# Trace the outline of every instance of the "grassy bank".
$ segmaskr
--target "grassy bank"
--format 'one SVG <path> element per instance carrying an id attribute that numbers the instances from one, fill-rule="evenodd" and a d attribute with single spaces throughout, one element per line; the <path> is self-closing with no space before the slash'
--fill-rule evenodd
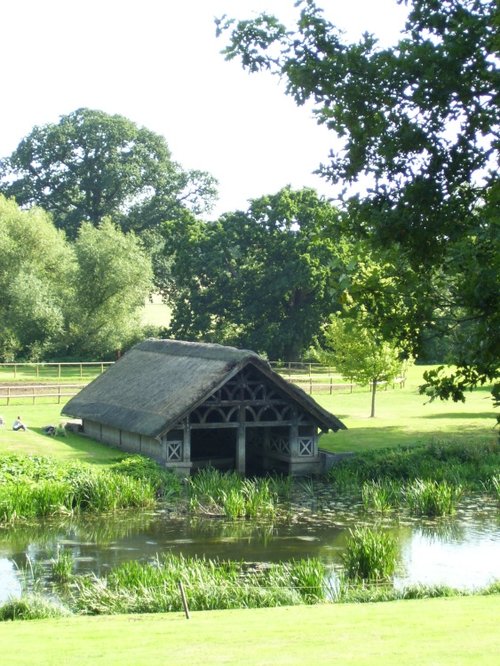
<path id="1" fill-rule="evenodd" d="M 6 623 L 0 624 L 0 641 L 2 645 L 2 662 L 11 666 L 48 666 L 63 663 L 67 666 L 101 665 L 112 666 L 147 666 L 166 663 L 210 666 L 223 664 L 256 665 L 353 664 L 370 666 L 413 663 L 421 666 L 441 664 L 487 666 L 497 664 L 500 647 L 497 619 L 500 609 L 500 595 L 488 597 L 473 597 L 391 602 L 379 604 L 320 605 L 251 610 L 195 612 L 188 622 L 181 614 L 161 615 L 112 616 Z"/>

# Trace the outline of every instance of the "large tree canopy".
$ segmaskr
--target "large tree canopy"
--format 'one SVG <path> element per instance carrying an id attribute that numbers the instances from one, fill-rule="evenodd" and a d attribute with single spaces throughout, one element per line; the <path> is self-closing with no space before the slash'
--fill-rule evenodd
<path id="1" fill-rule="evenodd" d="M 74 239 L 81 223 L 87 220 L 96 226 L 109 215 L 125 229 L 139 230 L 156 227 L 165 220 L 175 216 L 186 207 L 198 213 L 210 206 L 215 196 L 215 181 L 208 174 L 198 171 L 186 171 L 173 161 L 167 143 L 163 137 L 119 115 L 110 115 L 100 111 L 83 108 L 61 117 L 59 123 L 36 127 L 22 141 L 12 155 L 1 162 L 0 191 L 9 196 L 13 196 L 20 205 L 38 205 L 53 215 L 56 226 L 65 230 Z"/>
<path id="2" fill-rule="evenodd" d="M 94 359 L 110 355 L 134 342 L 141 334 L 139 316 L 151 287 L 151 262 L 133 233 L 124 234 L 107 219 L 96 228 L 89 222 L 83 223 L 75 243 L 70 243 L 62 232 L 56 229 L 48 214 L 36 207 L 23 212 L 14 201 L 0 196 L 0 360 L 9 361 L 19 359 L 38 360 L 69 355 Z"/>
<path id="3" fill-rule="evenodd" d="M 174 251 L 170 294 L 173 308 L 172 334 L 188 339 L 201 339 L 241 345 L 265 353 L 272 359 L 296 360 L 308 348 L 322 323 L 335 308 L 333 297 L 333 276 L 340 274 L 342 268 L 333 261 L 341 242 L 339 231 L 339 213 L 311 189 L 296 191 L 285 188 L 276 194 L 253 200 L 247 210 L 226 214 L 216 223 L 204 223 L 190 218 L 166 226 L 167 246 Z"/>
<path id="4" fill-rule="evenodd" d="M 395 246 L 412 267 L 423 286 L 436 277 L 431 302 L 417 316 L 428 327 L 439 326 L 439 334 L 455 329 L 458 333 L 453 362 L 458 366 L 451 381 L 430 375 L 428 388 L 443 397 L 463 398 L 465 388 L 498 378 L 499 320 L 498 258 L 499 254 L 498 113 L 498 10 L 496 0 L 408 0 L 409 12 L 403 37 L 391 48 L 381 49 L 368 33 L 356 44 L 345 43 L 337 29 L 326 19 L 313 0 L 301 0 L 297 27 L 289 30 L 268 14 L 249 21 L 219 23 L 220 28 L 232 30 L 225 52 L 228 58 L 238 58 L 249 71 L 272 70 L 286 81 L 288 91 L 299 104 L 312 103 L 317 120 L 335 133 L 338 146 L 320 170 L 328 180 L 348 187 L 347 205 L 352 228 L 363 238 L 384 247 Z"/>
<path id="5" fill-rule="evenodd" d="M 9 201 L 0 195 L 0 361 L 10 361 L 21 355 L 36 360 L 46 352 L 53 350 L 64 335 L 67 303 L 69 298 L 73 261 L 72 253 L 68 249 L 64 234 L 55 229 L 49 216 L 40 209 L 21 211 L 14 201 Z"/>

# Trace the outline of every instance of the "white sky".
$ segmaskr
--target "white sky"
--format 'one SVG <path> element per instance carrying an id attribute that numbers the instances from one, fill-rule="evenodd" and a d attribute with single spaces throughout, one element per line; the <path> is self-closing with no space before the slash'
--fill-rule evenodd
<path id="1" fill-rule="evenodd" d="M 59 117 L 83 106 L 122 115 L 164 136 L 176 160 L 184 167 L 207 170 L 219 180 L 220 199 L 216 213 L 245 207 L 248 199 L 271 193 L 288 184 L 298 188 L 308 184 L 327 196 L 332 193 L 327 184 L 311 173 L 325 160 L 333 142 L 331 134 L 316 125 L 309 110 L 297 108 L 292 99 L 286 97 L 274 76 L 244 73 L 238 62 L 226 62 L 220 53 L 225 41 L 215 38 L 214 16 L 249 18 L 264 10 L 286 19 L 295 15 L 293 0 L 94 0 L 4 0 L 0 2 L 0 54 L 3 99 L 0 112 L 0 157 L 10 154 L 35 125 L 58 122 Z M 318 0 L 329 18 L 354 39 L 366 31 L 376 34 L 384 44 L 396 40 L 406 12 L 395 0 Z"/>

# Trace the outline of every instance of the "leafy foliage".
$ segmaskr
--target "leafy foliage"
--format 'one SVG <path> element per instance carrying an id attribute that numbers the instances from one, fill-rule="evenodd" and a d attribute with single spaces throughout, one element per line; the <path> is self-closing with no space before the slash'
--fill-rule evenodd
<path id="1" fill-rule="evenodd" d="M 71 251 L 69 251 L 63 234 L 55 229 L 48 215 L 39 209 L 21 211 L 13 201 L 8 201 L 0 194 L 0 359 L 13 360 L 20 351 L 33 360 L 53 349 L 58 342 L 65 328 L 66 307 L 70 290 L 69 286 L 73 264 Z"/>
<path id="2" fill-rule="evenodd" d="M 92 359 L 111 355 L 140 336 L 139 313 L 152 286 L 152 271 L 150 259 L 133 233 L 124 234 L 109 220 L 104 220 L 97 228 L 88 223 L 83 223 L 75 243 L 69 243 L 61 231 L 56 230 L 47 214 L 36 208 L 23 211 L 12 200 L 8 201 L 0 194 L 0 359 L 7 361 L 23 358 L 38 361 L 57 354 L 63 355 L 74 354 Z"/>
<path id="3" fill-rule="evenodd" d="M 185 171 L 173 160 L 165 139 L 123 117 L 85 108 L 81 108 L 61 118 L 59 123 L 36 127 L 21 142 L 11 156 L 3 160 L 1 167 L 2 184 L 1 191 L 8 196 L 13 196 L 20 205 L 38 205 L 52 214 L 57 227 L 65 230 L 71 238 L 75 238 L 81 223 L 87 221 L 96 226 L 106 217 L 113 217 L 125 230 L 157 227 L 162 221 L 172 218 L 187 206 L 199 213 L 209 207 L 215 196 L 215 181 L 208 174 L 198 171 Z"/>
<path id="4" fill-rule="evenodd" d="M 499 81 L 497 49 L 498 8 L 496 0 L 410 0 L 407 24 L 400 42 L 383 50 L 368 33 L 357 43 L 345 44 L 338 30 L 325 17 L 313 0 L 301 0 L 296 29 L 288 29 L 266 13 L 252 20 L 219 22 L 219 32 L 231 31 L 225 51 L 227 58 L 240 58 L 243 67 L 253 72 L 268 69 L 286 80 L 288 92 L 299 105 L 311 101 L 317 121 L 333 131 L 341 147 L 330 153 L 330 161 L 319 169 L 330 182 L 350 187 L 346 203 L 352 229 L 363 239 L 382 248 L 393 247 L 405 257 L 414 272 L 413 292 L 425 291 L 432 297 L 421 301 L 422 307 L 408 314 L 407 331 L 416 353 L 422 326 L 437 335 L 456 333 L 452 358 L 457 370 L 446 378 L 429 375 L 427 389 L 442 398 L 463 399 L 466 388 L 499 378 L 499 239 L 498 124 L 497 95 Z M 390 323 L 391 312 L 384 318 Z"/>
<path id="5" fill-rule="evenodd" d="M 325 327 L 323 336 L 328 349 L 334 350 L 330 353 L 336 369 L 347 379 L 352 380 L 362 385 L 372 384 L 372 394 L 371 417 L 375 417 L 375 400 L 377 385 L 381 382 L 390 382 L 402 373 L 402 351 L 397 346 L 386 341 L 378 334 L 377 330 L 369 328 L 369 324 L 362 320 L 343 319 L 335 315 L 330 318 L 329 324 Z"/>
<path id="6" fill-rule="evenodd" d="M 253 200 L 247 212 L 239 211 L 226 214 L 217 222 L 205 224 L 190 217 L 166 226 L 167 246 L 173 250 L 172 282 L 169 291 L 173 309 L 172 334 L 185 339 L 199 339 L 235 344 L 262 352 L 275 359 L 296 360 L 310 344 L 324 318 L 335 308 L 332 299 L 333 277 L 338 272 L 332 261 L 339 241 L 339 215 L 333 207 L 310 189 L 296 191 L 286 188 L 276 194 Z"/>

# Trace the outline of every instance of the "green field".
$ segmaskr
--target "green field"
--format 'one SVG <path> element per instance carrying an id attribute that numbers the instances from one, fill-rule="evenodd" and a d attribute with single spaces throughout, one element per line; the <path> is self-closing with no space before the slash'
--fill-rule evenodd
<path id="1" fill-rule="evenodd" d="M 86 665 L 149 666 L 153 664 L 193 665 L 295 665 L 330 664 L 379 666 L 414 664 L 420 666 L 458 665 L 482 666 L 497 665 L 500 651 L 500 635 L 498 628 L 500 596 L 486 596 L 366 604 L 325 605 L 249 610 L 197 612 L 187 621 L 182 614 L 90 617 L 1 623 L 0 642 L 2 646 L 2 663 L 8 666 L 82 666 Z"/>
<path id="2" fill-rule="evenodd" d="M 459 442 L 485 441 L 497 438 L 496 413 L 493 407 L 489 386 L 467 393 L 466 403 L 436 400 L 431 403 L 426 396 L 418 394 L 418 386 L 423 382 L 422 377 L 425 366 L 414 366 L 410 371 L 404 388 L 390 388 L 378 390 L 376 400 L 376 418 L 370 418 L 370 395 L 368 391 L 342 392 L 326 395 L 313 396 L 322 406 L 333 413 L 344 422 L 349 430 L 325 434 L 320 441 L 320 446 L 331 451 L 357 451 L 403 445 L 408 446 L 425 443 L 438 439 Z"/>
<path id="3" fill-rule="evenodd" d="M 5 425 L 0 428 L 0 453 L 18 453 L 28 455 L 38 455 L 52 457 L 70 462 L 80 461 L 102 465 L 114 462 L 118 459 L 123 458 L 123 452 L 93 441 L 76 434 L 69 433 L 64 437 L 49 437 L 42 432 L 43 427 L 49 425 L 56 425 L 65 420 L 60 416 L 61 405 L 55 404 L 32 404 L 25 401 L 25 405 L 0 406 L 0 414 L 5 421 Z M 29 429 L 25 432 L 12 430 L 12 423 L 18 414 Z"/>

